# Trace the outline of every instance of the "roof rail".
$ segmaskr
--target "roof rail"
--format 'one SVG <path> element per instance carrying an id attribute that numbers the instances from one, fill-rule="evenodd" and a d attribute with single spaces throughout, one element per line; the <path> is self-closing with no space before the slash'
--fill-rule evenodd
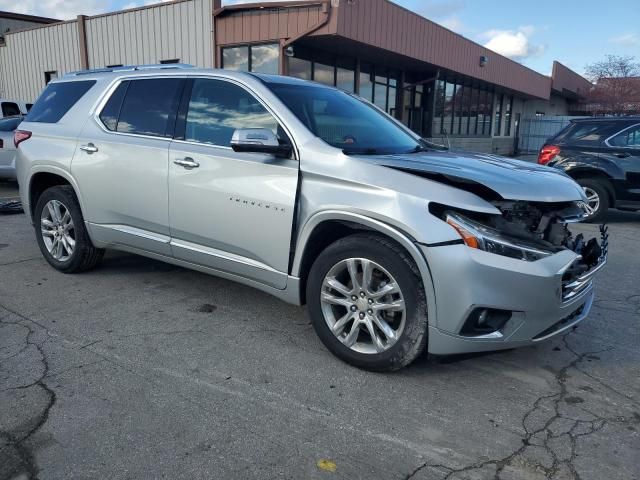
<path id="1" fill-rule="evenodd" d="M 65 74 L 65 76 L 74 76 L 87 75 L 99 73 L 121 72 L 132 71 L 136 71 L 174 69 L 184 69 L 195 68 L 193 65 L 176 63 L 174 64 L 159 64 L 137 65 L 124 66 L 93 69 L 76 71 Z"/>

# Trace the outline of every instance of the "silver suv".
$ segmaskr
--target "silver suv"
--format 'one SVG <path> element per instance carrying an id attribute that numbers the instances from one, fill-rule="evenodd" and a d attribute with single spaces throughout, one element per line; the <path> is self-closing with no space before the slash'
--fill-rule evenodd
<path id="1" fill-rule="evenodd" d="M 14 137 L 19 149 L 17 168 L 24 209 L 32 217 L 40 250 L 54 268 L 70 274 L 96 267 L 107 247 L 132 252 L 250 285 L 294 304 L 306 304 L 316 333 L 334 354 L 355 366 L 375 370 L 394 370 L 409 364 L 426 349 L 435 355 L 513 348 L 545 340 L 572 327 L 586 317 L 594 299 L 592 277 L 606 262 L 606 229 L 599 240 L 572 236 L 566 225 L 584 218 L 583 190 L 561 171 L 495 156 L 448 152 L 419 138 L 402 124 L 360 98 L 329 87 L 285 77 L 181 67 L 162 68 L 149 66 L 73 73 L 48 85 Z"/>

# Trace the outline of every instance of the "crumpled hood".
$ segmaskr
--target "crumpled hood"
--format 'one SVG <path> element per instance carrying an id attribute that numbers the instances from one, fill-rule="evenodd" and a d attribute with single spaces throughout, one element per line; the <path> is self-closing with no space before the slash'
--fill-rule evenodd
<path id="1" fill-rule="evenodd" d="M 496 155 L 449 151 L 445 152 L 426 152 L 411 154 L 372 156 L 358 156 L 361 158 L 385 166 L 403 170 L 445 175 L 451 177 L 476 182 L 494 191 L 506 200 L 518 200 L 542 202 L 561 202 L 586 200 L 585 194 L 578 184 L 563 172 L 552 168 Z"/>

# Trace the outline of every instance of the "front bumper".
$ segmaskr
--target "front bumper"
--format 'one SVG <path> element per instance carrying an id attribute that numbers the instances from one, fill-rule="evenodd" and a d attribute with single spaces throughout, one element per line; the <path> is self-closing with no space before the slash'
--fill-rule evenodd
<path id="1" fill-rule="evenodd" d="M 430 314 L 428 349 L 430 353 L 443 355 L 509 349 L 534 344 L 560 334 L 578 324 L 589 314 L 594 298 L 593 277 L 606 261 L 606 254 L 598 266 L 581 277 L 584 281 L 576 293 L 566 298 L 566 282 L 563 290 L 563 274 L 580 257 L 572 251 L 567 250 L 534 262 L 513 259 L 469 248 L 463 244 L 437 247 L 420 246 L 430 268 L 435 291 L 436 309 L 435 319 Z M 500 330 L 487 335 L 467 336 L 460 333 L 469 316 L 477 307 L 511 311 L 511 318 Z"/>

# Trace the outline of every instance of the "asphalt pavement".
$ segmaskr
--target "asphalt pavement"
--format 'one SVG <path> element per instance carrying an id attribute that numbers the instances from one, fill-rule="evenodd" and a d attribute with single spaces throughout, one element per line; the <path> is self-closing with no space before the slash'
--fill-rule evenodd
<path id="1" fill-rule="evenodd" d="M 31 226 L 24 215 L 0 216 L 0 479 L 416 479 L 640 479 L 640 259 L 637 244 L 640 233 L 640 214 L 611 212 L 610 264 L 597 279 L 597 299 L 591 315 L 576 331 L 535 347 L 493 354 L 438 358 L 423 357 L 410 367 L 396 374 L 370 374 L 342 363 L 325 350 L 311 328 L 304 309 L 288 305 L 248 287 L 132 255 L 109 252 L 100 268 L 82 275 L 64 275 L 53 270 L 40 256 Z M 596 226 L 579 226 L 580 231 L 596 233 Z"/>

